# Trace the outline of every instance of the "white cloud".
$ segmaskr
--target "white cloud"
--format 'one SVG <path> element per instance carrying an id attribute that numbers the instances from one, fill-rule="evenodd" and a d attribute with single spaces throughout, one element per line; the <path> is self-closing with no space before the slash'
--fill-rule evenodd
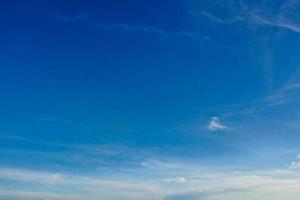
<path id="1" fill-rule="evenodd" d="M 230 17 L 224 18 L 215 15 L 208 11 L 194 12 L 192 13 L 196 16 L 199 16 L 199 14 L 207 18 L 212 22 L 218 24 L 224 25 L 237 23 L 239 22 L 243 22 L 250 25 L 254 24 L 275 27 L 288 30 L 296 33 L 300 33 L 300 25 L 298 22 L 299 15 L 297 15 L 300 4 L 298 0 L 288 0 L 283 2 L 278 12 L 270 14 L 272 9 L 273 2 L 268 0 L 263 2 L 264 3 L 259 3 L 254 6 L 250 6 L 244 1 L 228 1 L 225 5 L 221 3 L 213 3 L 216 5 L 221 6 L 224 10 L 227 9 Z M 269 8 L 264 6 L 269 5 Z"/>
<path id="2" fill-rule="evenodd" d="M 300 169 L 300 161 L 294 161 L 292 162 L 288 165 L 288 168 L 291 170 Z"/>
<path id="3" fill-rule="evenodd" d="M 124 23 L 117 23 L 115 24 L 97 24 L 96 27 L 99 30 L 113 30 L 117 31 L 134 32 L 152 33 L 154 34 L 165 37 L 188 37 L 192 38 L 197 36 L 198 35 L 194 33 L 196 32 L 188 31 L 168 31 L 161 28 L 155 26 L 145 25 L 131 25 Z"/>
<path id="4" fill-rule="evenodd" d="M 187 182 L 186 178 L 184 177 L 177 177 L 173 178 L 167 178 L 163 180 L 167 183 L 171 183 L 182 184 Z"/>
<path id="5" fill-rule="evenodd" d="M 138 200 L 142 197 L 151 200 L 159 200 L 164 193 L 158 186 L 154 185 L 147 181 L 123 180 L 116 180 L 104 179 L 93 177 L 66 174 L 38 171 L 18 169 L 8 169 L 0 168 L 0 180 L 7 180 L 34 188 L 34 190 L 29 189 L 23 192 L 15 188 L 6 192 L 0 190 L 0 200 L 9 197 L 13 199 L 23 200 L 32 199 L 29 197 L 34 197 L 33 199 L 44 199 L 46 200 L 67 199 L 71 196 L 77 197 L 76 199 L 82 200 L 83 199 L 87 200 L 104 199 L 115 199 Z M 52 191 L 56 195 L 53 195 L 47 192 L 35 192 L 40 190 L 43 191 Z M 25 197 L 21 197 L 23 193 L 28 195 Z M 71 195 L 69 191 L 73 191 Z"/>
<path id="6" fill-rule="evenodd" d="M 300 154 L 299 154 L 296 159 L 297 160 L 292 161 L 289 165 L 288 163 L 288 169 L 292 170 L 296 170 L 300 169 Z"/>
<path id="7" fill-rule="evenodd" d="M 257 15 L 252 18 L 254 19 L 256 23 L 261 24 L 262 24 L 275 27 L 287 29 L 291 31 L 296 33 L 300 33 L 300 26 L 298 24 L 294 24 L 291 22 L 287 20 L 284 21 L 274 20 L 267 19 Z"/>
<path id="8" fill-rule="evenodd" d="M 79 198 L 70 194 L 68 196 L 64 195 L 59 195 L 54 193 L 42 192 L 31 192 L 19 190 L 0 190 L 0 200 L 81 200 L 81 198 Z"/>
<path id="9" fill-rule="evenodd" d="M 300 195 L 300 172 L 289 170 L 278 170 L 278 169 L 258 171 L 215 170 L 201 166 L 178 163 L 172 163 L 147 160 L 148 165 L 144 166 L 138 170 L 137 174 L 148 171 L 145 167 L 151 166 L 152 176 L 152 181 L 147 178 L 128 177 L 119 180 L 113 179 L 71 175 L 37 171 L 16 169 L 0 169 L 0 180 L 6 180 L 15 181 L 17 188 L 21 183 L 28 185 L 36 184 L 35 191 L 29 189 L 25 191 L 18 188 L 7 190 L 4 187 L 0 192 L 0 199 L 10 199 L 25 200 L 34 199 L 57 200 L 67 199 L 90 200 L 103 199 L 112 200 L 116 199 L 135 200 L 143 199 L 148 200 L 155 200 L 178 199 L 177 197 L 183 197 L 179 199 L 191 199 L 191 195 L 195 199 L 220 200 L 238 200 L 242 199 L 251 200 L 255 199 L 278 200 L 296 200 Z M 52 193 L 36 191 L 51 191 Z M 171 178 L 161 179 L 162 176 Z"/>
<path id="10" fill-rule="evenodd" d="M 255 23 L 261 25 L 265 25 L 269 26 L 288 30 L 296 33 L 300 33 L 300 25 L 296 22 L 299 16 L 293 16 L 289 14 L 292 13 L 296 13 L 296 12 L 299 7 L 299 2 L 295 3 L 297 1 L 291 0 L 287 0 L 289 1 L 284 2 L 281 7 L 279 12 L 277 14 L 267 17 L 265 16 L 267 12 L 264 8 L 257 8 L 256 7 L 256 11 L 253 11 L 254 9 L 248 11 L 247 19 L 249 23 Z"/>
<path id="11" fill-rule="evenodd" d="M 203 11 L 199 13 L 201 14 L 201 15 L 206 17 L 212 21 L 212 22 L 225 25 L 230 24 L 236 23 L 240 22 L 244 20 L 243 17 L 238 15 L 231 18 L 226 19 L 222 19 L 216 16 L 211 13 L 206 11 Z M 195 16 L 199 15 L 198 13 L 194 13 Z"/>
<path id="12" fill-rule="evenodd" d="M 211 131 L 218 131 L 228 129 L 228 126 L 227 126 L 221 122 L 219 118 L 217 117 L 212 117 L 208 125 L 208 129 Z"/>

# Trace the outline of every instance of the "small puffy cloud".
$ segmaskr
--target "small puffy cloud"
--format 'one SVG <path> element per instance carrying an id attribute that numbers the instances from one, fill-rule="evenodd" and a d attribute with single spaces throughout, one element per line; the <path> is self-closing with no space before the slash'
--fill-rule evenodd
<path id="1" fill-rule="evenodd" d="M 291 170 L 300 169 L 300 162 L 298 161 L 295 161 L 291 162 L 288 166 L 289 169 Z"/>
<path id="2" fill-rule="evenodd" d="M 224 123 L 222 123 L 218 117 L 212 117 L 210 121 L 209 120 L 208 129 L 211 131 L 218 131 L 228 129 L 228 125 L 227 127 Z"/>
<path id="3" fill-rule="evenodd" d="M 289 165 L 288 163 L 288 167 L 291 171 L 292 170 L 300 169 L 300 155 L 298 155 L 296 160 L 292 161 Z"/>

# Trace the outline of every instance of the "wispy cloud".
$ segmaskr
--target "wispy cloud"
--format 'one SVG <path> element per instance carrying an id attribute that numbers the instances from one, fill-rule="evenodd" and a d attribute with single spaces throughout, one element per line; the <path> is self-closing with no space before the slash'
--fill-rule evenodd
<path id="1" fill-rule="evenodd" d="M 150 179 L 146 178 L 127 177 L 119 179 L 113 178 L 102 178 L 80 175 L 76 175 L 52 172 L 38 171 L 19 169 L 0 169 L 0 181 L 7 180 L 15 183 L 19 186 L 13 189 L 5 190 L 0 190 L 0 200 L 10 195 L 11 199 L 26 200 L 32 198 L 39 198 L 48 200 L 65 199 L 69 199 L 70 195 L 68 191 L 73 191 L 72 194 L 77 199 L 93 200 L 100 199 L 120 199 L 132 200 L 145 199 L 150 200 L 177 199 L 174 197 L 182 197 L 196 196 L 197 198 L 204 197 L 208 199 L 237 200 L 242 199 L 262 199 L 267 196 L 274 200 L 290 199 L 295 200 L 299 197 L 300 193 L 299 189 L 300 185 L 300 174 L 296 171 L 285 169 L 275 169 L 256 171 L 219 170 L 205 167 L 198 165 L 186 164 L 182 162 L 173 163 L 151 160 L 147 160 L 148 165 L 144 165 L 138 170 L 145 171 L 149 171 L 149 166 L 153 174 Z M 23 185 L 34 185 L 37 191 L 42 191 L 46 188 L 54 193 L 46 193 L 34 191 L 27 189 L 26 192 L 18 187 Z"/>
<path id="2" fill-rule="evenodd" d="M 220 117 L 212 117 L 210 121 L 209 120 L 208 129 L 211 131 L 219 131 L 228 129 L 228 126 L 226 125 L 222 122 L 221 121 L 219 118 Z"/>
<path id="3" fill-rule="evenodd" d="M 222 24 L 224 25 L 236 23 L 244 20 L 242 16 L 236 15 L 238 16 L 234 16 L 231 18 L 223 19 L 211 13 L 206 11 L 202 11 L 201 13 L 200 11 L 200 15 L 204 16 L 208 18 L 210 21 L 218 24 Z M 195 15 L 199 15 L 198 13 L 193 14 Z"/>
<path id="4" fill-rule="evenodd" d="M 208 44 L 220 49 L 233 50 L 233 48 L 220 43 L 214 40 L 214 39 L 207 35 L 205 35 L 198 31 L 192 30 L 176 30 L 178 31 L 170 30 L 166 30 L 162 28 L 154 26 L 148 25 L 131 25 L 124 23 L 117 23 L 115 24 L 98 24 L 95 26 L 98 30 L 126 32 L 133 32 L 137 33 L 150 34 L 165 38 L 166 39 L 174 39 L 178 38 L 185 39 L 189 39 L 188 38 L 199 42 L 202 43 Z"/>
<path id="5" fill-rule="evenodd" d="M 201 11 L 200 14 L 201 15 L 208 18 L 211 22 L 224 25 L 229 24 L 233 24 L 238 22 L 242 22 L 244 23 L 253 25 L 253 24 L 270 26 L 279 28 L 289 30 L 296 33 L 300 33 L 300 25 L 295 22 L 298 17 L 290 14 L 296 12 L 295 8 L 299 8 L 299 2 L 294 0 L 289 0 L 284 2 L 278 12 L 273 13 L 269 15 L 271 4 L 272 6 L 272 1 L 267 1 L 260 3 L 254 5 L 256 6 L 250 6 L 244 1 L 230 1 L 228 4 L 232 5 L 225 8 L 233 9 L 228 11 L 231 15 L 227 18 L 222 18 L 215 15 L 208 11 Z M 239 8 L 235 10 L 234 8 Z"/>
<path id="6" fill-rule="evenodd" d="M 55 193 L 45 192 L 31 192 L 20 190 L 12 190 L 8 189 L 6 190 L 0 190 L 0 200 L 42 200 L 40 199 L 47 200 L 81 200 L 81 198 L 74 196 L 70 194 L 66 195 L 60 195 Z"/>
<path id="7" fill-rule="evenodd" d="M 254 15 L 256 16 L 253 16 L 253 20 L 258 24 L 262 25 L 266 25 L 275 27 L 282 28 L 289 30 L 296 33 L 300 33 L 300 25 L 296 24 L 294 24 L 291 22 L 287 20 L 284 21 L 280 20 L 274 20 L 268 19 L 258 15 Z"/>
<path id="8" fill-rule="evenodd" d="M 85 12 L 87 13 L 81 13 L 77 15 L 69 16 L 71 15 L 53 14 L 46 14 L 53 18 L 60 21 L 64 23 L 69 23 L 82 22 L 90 27 L 99 31 L 114 31 L 131 33 L 135 33 L 150 34 L 161 37 L 165 39 L 173 39 L 171 38 L 179 39 L 177 38 L 184 39 L 191 39 L 196 41 L 202 43 L 208 44 L 221 49 L 233 50 L 233 48 L 220 43 L 216 41 L 208 35 L 206 35 L 197 30 L 191 29 L 193 28 L 188 28 L 180 30 L 168 30 L 162 27 L 157 26 L 148 24 L 131 24 L 126 22 L 104 23 L 100 23 L 95 19 L 91 13 Z"/>
<path id="9" fill-rule="evenodd" d="M 133 180 L 114 180 L 97 178 L 93 177 L 73 175 L 40 171 L 36 171 L 19 169 L 0 169 L 0 181 L 7 180 L 13 181 L 22 185 L 30 185 L 34 186 L 35 190 L 42 190 L 46 188 L 49 191 L 55 191 L 56 197 L 67 197 L 70 195 L 68 191 L 72 191 L 72 195 L 77 196 L 77 199 L 121 199 L 135 199 L 137 200 L 142 197 L 150 200 L 151 196 L 155 199 L 159 199 L 158 197 L 163 194 L 162 190 L 149 182 L 145 181 L 142 182 Z M 39 193 L 35 194 L 35 192 L 31 190 L 32 196 L 44 199 L 58 199 L 55 197 L 47 196 L 47 194 Z M 9 193 L 14 195 L 14 190 Z M 90 194 L 88 196 L 84 193 Z"/>
<path id="10" fill-rule="evenodd" d="M 193 38 L 197 36 L 200 36 L 195 33 L 195 32 L 187 30 L 177 31 L 168 31 L 161 28 L 155 26 L 145 25 L 130 25 L 126 23 L 117 23 L 113 24 L 97 24 L 96 27 L 99 30 L 113 30 L 117 31 L 136 32 L 142 32 L 150 34 L 155 34 L 164 37 L 189 37 Z M 203 38 L 206 38 L 204 35 Z"/>
<path id="11" fill-rule="evenodd" d="M 273 92 L 269 95 L 264 98 L 264 100 L 267 106 L 270 107 L 283 104 L 286 103 L 286 97 L 289 93 L 300 89 L 300 83 L 296 82 L 290 82 L 290 81 L 287 83 L 281 88 Z"/>
<path id="12" fill-rule="evenodd" d="M 97 29 L 98 30 L 116 31 L 131 32 L 139 32 L 151 34 L 155 34 L 164 37 L 185 37 L 194 38 L 196 37 L 205 39 L 206 37 L 199 34 L 197 34 L 193 31 L 189 30 L 177 30 L 179 31 L 166 30 L 160 27 L 151 25 L 143 24 L 137 25 L 139 24 L 132 24 L 120 22 L 106 24 L 102 23 L 97 23 L 97 21 L 95 18 L 91 17 L 91 14 L 86 12 L 87 13 L 82 13 L 77 15 L 69 16 L 71 15 L 53 14 L 47 14 L 49 15 L 53 18 L 65 23 L 80 22 L 85 22 L 89 25 Z"/>
<path id="13" fill-rule="evenodd" d="M 153 148 L 140 148 L 132 145 L 118 144 L 87 145 L 83 144 L 72 144 L 50 143 L 37 140 L 28 139 L 19 141 L 26 145 L 31 145 L 32 149 L 27 151 L 11 148 L 1 148 L 1 155 L 9 154 L 11 158 L 17 158 L 20 160 L 19 164 L 26 162 L 18 158 L 25 157 L 30 157 L 35 158 L 32 162 L 27 164 L 30 166 L 39 165 L 39 167 L 43 167 L 47 166 L 48 169 L 56 169 L 58 168 L 67 170 L 74 168 L 71 166 L 82 166 L 84 162 L 85 167 L 100 174 L 111 173 L 117 174 L 116 170 L 119 172 L 127 170 L 128 171 L 135 168 L 143 159 L 155 156 L 155 155 L 166 156 L 158 150 Z M 35 147 L 39 147 L 41 146 L 48 149 L 50 151 L 42 151 Z M 9 140 L 14 139 L 15 141 L 15 138 L 9 138 Z M 52 162 L 54 161 L 59 161 L 56 163 Z M 4 141 L 7 141 L 6 137 Z M 62 160 L 64 162 L 60 164 Z"/>
<path id="14" fill-rule="evenodd" d="M 80 13 L 69 15 L 71 14 L 67 14 L 52 12 L 47 11 L 49 10 L 41 10 L 41 14 L 42 14 L 52 19 L 54 19 L 61 22 L 65 23 L 69 23 L 84 22 L 88 21 L 90 16 L 91 16 L 89 12 L 78 12 Z"/>
<path id="15" fill-rule="evenodd" d="M 297 0 L 286 0 L 282 5 L 279 11 L 276 16 L 272 16 L 271 18 L 263 18 L 259 16 L 256 18 L 259 22 L 272 26 L 289 30 L 296 33 L 300 33 L 300 29 L 299 20 L 298 22 L 299 17 L 297 14 L 300 7 L 300 2 Z"/>
<path id="16" fill-rule="evenodd" d="M 269 93 L 264 96 L 244 104 L 237 104 L 229 105 L 226 109 L 226 110 L 222 115 L 222 117 L 228 118 L 234 116 L 238 116 L 253 115 L 258 114 L 267 110 L 269 110 L 277 106 L 282 106 L 291 102 L 293 99 L 289 97 L 290 94 L 299 90 L 300 90 L 300 84 L 298 81 L 292 80 L 296 78 L 293 76 L 290 80 L 285 83 L 282 87 L 273 91 Z"/>

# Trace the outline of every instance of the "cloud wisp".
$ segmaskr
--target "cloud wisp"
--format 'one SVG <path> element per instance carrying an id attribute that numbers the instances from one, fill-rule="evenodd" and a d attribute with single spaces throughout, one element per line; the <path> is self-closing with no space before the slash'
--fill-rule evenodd
<path id="1" fill-rule="evenodd" d="M 278 11 L 273 13 L 272 14 L 271 9 L 273 2 L 271 1 L 265 1 L 261 3 L 254 6 L 250 6 L 244 1 L 230 1 L 225 5 L 221 3 L 214 3 L 215 6 L 221 6 L 224 10 L 227 9 L 230 15 L 226 17 L 220 17 L 207 10 L 203 10 L 199 12 L 192 12 L 193 16 L 200 17 L 205 17 L 213 23 L 223 25 L 228 25 L 232 24 L 241 23 L 252 25 L 267 26 L 274 27 L 291 31 L 296 33 L 300 33 L 300 24 L 296 23 L 298 17 L 293 14 L 297 12 L 296 9 L 300 6 L 299 1 L 289 0 L 283 3 Z"/>
<path id="2" fill-rule="evenodd" d="M 262 199 L 266 196 L 268 200 L 282 200 L 284 195 L 287 199 L 296 200 L 300 194 L 299 190 L 300 184 L 300 176 L 299 172 L 288 169 L 274 169 L 258 171 L 219 170 L 197 165 L 185 164 L 181 162 L 173 163 L 151 160 L 147 160 L 148 165 L 143 165 L 137 170 L 141 172 L 150 171 L 154 173 L 151 179 L 144 177 L 137 178 L 129 177 L 120 179 L 110 178 L 93 177 L 82 175 L 77 175 L 10 168 L 0 168 L 0 181 L 9 181 L 17 184 L 18 188 L 0 190 L 0 199 L 8 198 L 21 200 L 34 199 L 56 200 L 67 199 L 89 200 L 104 199 L 120 199 L 133 200 L 144 199 L 158 200 L 175 199 L 178 197 L 189 199 L 192 195 L 194 199 L 222 200 L 255 199 Z M 36 191 L 24 190 L 25 186 L 36 186 Z M 41 192 L 45 188 L 50 189 L 52 192 Z M 77 191 L 70 196 L 67 191 Z"/>
<path id="3" fill-rule="evenodd" d="M 149 34 L 160 37 L 164 39 L 191 39 L 197 42 L 211 45 L 219 49 L 234 50 L 232 47 L 222 44 L 216 41 L 208 35 L 204 34 L 200 31 L 192 28 L 188 28 L 180 30 L 169 30 L 159 26 L 148 24 L 132 24 L 125 22 L 120 21 L 112 23 L 101 23 L 97 21 L 92 13 L 87 12 L 81 13 L 77 15 L 72 16 L 55 14 L 46 14 L 63 23 L 82 23 L 89 26 L 91 28 L 98 31 L 109 31 L 127 33 L 134 33 Z"/>
<path id="4" fill-rule="evenodd" d="M 222 122 L 221 121 L 219 118 L 220 117 L 212 117 L 209 122 L 208 126 L 208 130 L 211 131 L 220 131 L 228 129 L 229 127 Z"/>
<path id="5" fill-rule="evenodd" d="M 258 24 L 262 25 L 266 25 L 279 28 L 283 28 L 299 34 L 300 32 L 300 25 L 291 23 L 291 22 L 287 20 L 283 21 L 279 20 L 272 20 L 265 18 L 261 17 L 263 16 L 255 15 L 257 16 L 253 16 L 253 20 Z"/>

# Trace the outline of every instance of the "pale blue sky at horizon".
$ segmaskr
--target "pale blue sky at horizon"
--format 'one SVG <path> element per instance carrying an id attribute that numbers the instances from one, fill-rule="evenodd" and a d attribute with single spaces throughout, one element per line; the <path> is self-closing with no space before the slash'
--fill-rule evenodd
<path id="1" fill-rule="evenodd" d="M 0 120 L 0 200 L 59 200 L 72 199 L 85 200 L 114 199 L 137 200 L 297 200 L 300 194 L 300 67 L 300 0 L 265 0 L 261 1 L 239 0 L 151 0 L 117 0 L 53 1 L 43 0 L 17 1 L 2 0 L 0 4 Z"/>

